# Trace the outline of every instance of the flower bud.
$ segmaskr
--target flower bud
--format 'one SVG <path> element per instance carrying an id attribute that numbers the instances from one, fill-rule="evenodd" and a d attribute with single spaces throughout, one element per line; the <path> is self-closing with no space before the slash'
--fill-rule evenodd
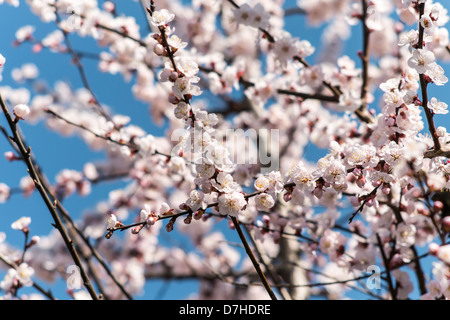
<path id="1" fill-rule="evenodd" d="M 178 78 L 179 75 L 178 72 L 174 72 L 176 71 L 172 72 L 169 76 L 169 80 L 172 82 L 175 82 Z"/>
<path id="2" fill-rule="evenodd" d="M 433 205 L 433 209 L 434 208 L 436 212 L 438 212 L 442 210 L 444 206 L 442 202 L 440 201 L 435 201 Z"/>
<path id="3" fill-rule="evenodd" d="M 170 94 L 168 99 L 169 103 L 174 104 L 178 104 L 180 101 L 180 99 L 173 94 Z"/>
<path id="4" fill-rule="evenodd" d="M 450 233 L 450 216 L 445 216 L 447 217 L 444 217 L 441 221 L 443 231 L 447 233 Z"/>
<path id="5" fill-rule="evenodd" d="M 371 198 L 366 201 L 366 205 L 369 207 L 371 207 L 375 205 L 375 202 L 373 198 Z"/>
<path id="6" fill-rule="evenodd" d="M 143 227 L 143 225 L 139 225 L 137 226 L 133 228 L 132 228 L 131 232 L 134 234 L 138 234 Z"/>
<path id="7" fill-rule="evenodd" d="M 283 195 L 283 199 L 285 202 L 289 202 L 292 198 L 292 194 L 288 192 L 284 194 Z"/>
<path id="8" fill-rule="evenodd" d="M 29 248 L 37 244 L 38 242 L 39 244 L 40 238 L 40 237 L 36 235 L 32 237 L 30 241 L 27 245 L 27 248 Z"/>
<path id="9" fill-rule="evenodd" d="M 447 132 L 446 133 L 446 128 L 441 126 L 440 126 L 436 129 L 436 133 L 438 137 L 443 137 L 445 136 Z"/>
<path id="10" fill-rule="evenodd" d="M 192 221 L 192 216 L 193 218 L 192 214 L 188 214 L 188 216 L 184 219 L 184 223 L 186 224 L 190 224 Z"/>
<path id="11" fill-rule="evenodd" d="M 428 252 L 432 255 L 436 255 L 440 247 L 438 244 L 434 243 L 430 243 L 428 247 Z"/>
<path id="12" fill-rule="evenodd" d="M 15 160 L 19 160 L 20 158 L 15 155 L 14 152 L 10 151 L 8 151 L 4 153 L 4 155 L 6 159 L 6 160 L 10 161 L 10 162 Z"/>
<path id="13" fill-rule="evenodd" d="M 156 55 L 161 56 L 165 53 L 165 51 L 164 47 L 160 44 L 156 44 L 153 50 Z"/>
<path id="14" fill-rule="evenodd" d="M 19 104 L 14 107 L 13 111 L 17 118 L 24 119 L 30 112 L 30 110 L 28 106 L 24 104 Z"/>
<path id="15" fill-rule="evenodd" d="M 366 182 L 365 178 L 362 176 L 356 180 L 356 183 L 358 187 L 363 188 Z"/>
<path id="16" fill-rule="evenodd" d="M 357 177 L 361 176 L 362 172 L 361 169 L 357 168 L 354 168 L 352 172 L 354 176 L 355 175 Z"/>
<path id="17" fill-rule="evenodd" d="M 317 187 L 313 190 L 313 194 L 319 199 L 322 197 L 323 193 L 323 189 L 319 187 Z"/>

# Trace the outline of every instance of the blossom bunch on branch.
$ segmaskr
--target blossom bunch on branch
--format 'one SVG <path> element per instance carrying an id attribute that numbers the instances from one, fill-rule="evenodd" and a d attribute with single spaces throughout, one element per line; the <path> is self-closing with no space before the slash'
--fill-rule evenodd
<path id="1" fill-rule="evenodd" d="M 41 80 L 44 69 L 29 63 L 10 69 L 8 54 L 0 55 L 0 91 L 5 165 L 23 164 L 21 179 L 0 182 L 0 203 L 8 209 L 21 194 L 29 201 L 36 192 L 44 211 L 50 213 L 55 231 L 28 239 L 30 218 L 19 219 L 10 227 L 25 234 L 25 245 L 16 251 L 0 232 L 0 258 L 6 271 L 0 286 L 5 298 L 20 298 L 21 287 L 33 286 L 42 298 L 54 299 L 54 294 L 36 283 L 50 283 L 61 276 L 66 281 L 71 299 L 132 299 L 141 295 L 147 281 L 155 279 L 197 279 L 199 286 L 196 299 L 306 299 L 317 296 L 333 299 L 356 297 L 383 299 L 449 299 L 450 169 L 450 134 L 447 129 L 448 97 L 437 90 L 447 84 L 446 63 L 450 60 L 449 37 L 446 26 L 450 17 L 444 3 L 433 0 L 331 0 L 286 2 L 270 1 L 198 0 L 189 5 L 183 1 L 140 1 L 140 17 L 120 13 L 121 4 L 110 1 L 26 1 L 33 13 L 54 30 L 42 36 L 38 27 L 26 24 L 14 33 L 15 49 L 70 59 L 80 88 L 61 80 L 49 85 Z M 27 139 L 28 127 L 43 125 L 53 134 L 68 138 L 75 135 L 87 149 L 102 154 L 102 161 L 81 161 L 78 170 L 45 158 L 36 143 L 49 144 L 45 139 Z M 87 65 L 95 64 L 102 76 L 114 77 L 132 96 L 124 109 L 110 86 L 105 95 Z M 78 216 L 70 201 L 74 198 L 95 196 L 97 187 L 107 189 L 109 193 Z M 315 26 L 324 25 L 321 47 L 302 30 L 290 27 L 290 18 Z M 148 106 L 151 122 L 137 125 L 131 107 L 140 103 Z M 4 86 L 6 72 L 10 72 L 14 86 Z M 97 45 L 80 47 L 75 43 L 91 40 Z M 50 167 L 57 172 L 51 178 L 43 168 Z M 354 40 L 355 28 L 360 28 L 361 39 Z M 352 41 L 350 49 L 342 50 L 347 39 Z"/>

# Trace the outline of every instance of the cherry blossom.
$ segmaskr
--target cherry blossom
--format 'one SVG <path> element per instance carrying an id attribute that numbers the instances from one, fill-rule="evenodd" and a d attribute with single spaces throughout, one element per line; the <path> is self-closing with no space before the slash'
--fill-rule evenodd
<path id="1" fill-rule="evenodd" d="M 151 16 L 150 20 L 152 24 L 152 26 L 157 27 L 166 25 L 172 21 L 175 17 L 174 13 L 170 13 L 167 9 L 160 9 L 162 10 L 155 11 Z"/>
<path id="2" fill-rule="evenodd" d="M 31 218 L 29 217 L 21 217 L 21 218 L 12 223 L 11 227 L 12 229 L 24 231 L 27 230 L 31 222 Z"/>
<path id="3" fill-rule="evenodd" d="M 448 112 L 447 108 L 448 106 L 446 103 L 438 101 L 435 97 L 434 97 L 430 99 L 430 109 L 436 114 L 447 114 Z"/>
<path id="4" fill-rule="evenodd" d="M 419 74 L 421 74 L 425 73 L 430 69 L 430 65 L 435 61 L 435 57 L 433 53 L 430 51 L 425 50 L 427 49 L 416 49 L 415 51 L 414 49 L 412 56 L 408 61 L 408 65 L 412 68 L 416 69 Z"/>
<path id="5" fill-rule="evenodd" d="M 264 193 L 262 193 L 258 195 L 255 197 L 256 208 L 257 206 L 258 210 L 267 211 L 272 208 L 275 204 L 275 201 L 271 195 Z"/>
<path id="6" fill-rule="evenodd" d="M 229 193 L 225 193 L 219 196 L 218 198 L 219 212 L 224 215 L 237 216 L 241 211 L 247 204 L 243 194 L 234 190 L 233 192 Z"/>
<path id="7" fill-rule="evenodd" d="M 85 264 L 77 261 L 75 252 L 91 258 L 83 290 L 68 290 L 71 299 L 130 299 L 143 293 L 147 281 L 155 279 L 196 279 L 199 285 L 193 299 L 306 299 L 317 296 L 343 300 L 356 293 L 348 289 L 354 286 L 360 295 L 383 299 L 449 299 L 448 190 L 450 186 L 449 131 L 444 122 L 448 111 L 445 99 L 434 86 L 445 86 L 448 55 L 448 10 L 438 0 L 359 1 L 343 0 L 297 1 L 298 8 L 286 10 L 283 1 L 152 1 L 140 4 L 147 18 L 127 15 L 114 2 L 80 1 L 74 9 L 71 1 L 55 1 L 28 1 L 24 4 L 43 22 L 24 26 L 13 32 L 14 45 L 38 55 L 62 55 L 79 74 L 81 82 L 44 82 L 45 68 L 37 60 L 10 67 L 0 53 L 0 72 L 9 71 L 12 77 L 0 89 L 7 147 L 4 151 L 6 167 L 23 161 L 28 170 L 23 178 L 0 183 L 0 203 L 39 199 L 52 218 L 53 231 L 46 235 L 31 235 L 31 217 L 15 217 L 11 227 L 26 239 L 15 248 L 0 232 L 0 255 L 8 270 L 0 284 L 5 298 L 18 297 L 22 286 L 30 286 L 42 280 L 46 285 L 66 276 L 60 271 L 75 263 L 84 272 Z M 68 169 L 63 163 L 41 163 L 41 151 L 33 148 L 37 135 L 28 141 L 26 126 L 43 125 L 54 135 L 76 139 L 99 156 Z M 96 93 L 97 85 L 91 83 L 91 73 L 96 71 L 127 84 L 133 98 L 144 104 L 153 122 L 138 126 L 127 112 L 135 105 L 113 100 Z M 290 31 L 285 19 L 290 16 L 324 31 L 318 45 L 303 28 Z M 381 293 L 364 287 L 365 273 L 375 266 L 383 272 Z M 96 195 L 98 183 L 108 190 L 99 201 L 77 215 L 70 209 L 72 201 L 81 205 Z M 362 50 L 349 53 L 342 45 L 351 38 Z M 232 245 L 228 235 L 233 232 L 239 237 L 240 245 Z M 350 37 L 360 27 L 363 37 L 355 40 Z M 92 41 L 92 46 L 80 46 L 78 41 Z M 87 59 L 99 68 L 88 69 Z M 46 177 L 48 167 L 55 172 L 54 176 Z M 53 298 L 43 290 L 39 297 Z M 280 275 L 287 287 L 279 284 Z"/>
<path id="8" fill-rule="evenodd" d="M 7 201 L 10 195 L 10 188 L 4 183 L 0 183 L 0 203 L 3 203 Z"/>

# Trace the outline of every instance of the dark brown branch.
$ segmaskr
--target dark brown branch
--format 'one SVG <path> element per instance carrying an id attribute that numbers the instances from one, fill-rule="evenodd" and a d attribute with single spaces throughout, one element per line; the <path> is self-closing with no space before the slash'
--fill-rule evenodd
<path id="1" fill-rule="evenodd" d="M 284 10 L 284 14 L 285 16 L 298 15 L 296 14 L 303 15 L 308 13 L 303 9 L 298 7 L 297 7 L 292 7 L 294 8 L 289 8 Z"/>
<path id="2" fill-rule="evenodd" d="M 245 250 L 253 265 L 259 276 L 261 281 L 272 300 L 277 300 L 277 298 L 271 287 L 268 282 L 262 270 L 251 249 L 239 224 L 239 222 L 237 218 L 231 215 L 231 219 L 245 248 Z"/>
<path id="3" fill-rule="evenodd" d="M 414 266 L 419 285 L 419 290 L 420 288 L 421 295 L 423 295 L 427 293 L 426 283 L 424 273 L 422 267 L 418 258 L 418 253 L 414 245 L 411 248 L 413 252 L 415 261 Z"/>
<path id="4" fill-rule="evenodd" d="M 54 225 L 61 235 L 68 250 L 74 262 L 78 267 L 85 286 L 93 300 L 97 300 L 99 299 L 82 264 L 79 256 L 74 246 L 74 244 L 63 224 L 56 209 L 55 204 L 51 201 L 49 196 L 43 186 L 40 178 L 36 171 L 35 166 L 31 158 L 31 148 L 25 146 L 17 129 L 17 123 L 12 119 L 8 109 L 0 93 L 0 104 L 7 121 L 13 134 L 13 138 L 28 169 L 28 172 L 48 209 L 54 221 Z"/>
<path id="5" fill-rule="evenodd" d="M 397 300 L 396 295 L 396 291 L 393 285 L 392 277 L 391 276 L 390 265 L 383 248 L 383 244 L 377 232 L 376 236 L 381 256 L 386 270 L 387 280 L 389 288 L 390 293 L 393 300 Z"/>
<path id="6" fill-rule="evenodd" d="M 112 119 L 100 103 L 90 85 L 83 65 L 80 60 L 80 58 L 76 51 L 73 48 L 67 31 L 62 28 L 58 28 L 62 31 L 67 48 L 68 52 L 71 54 L 73 62 L 77 68 L 80 75 L 81 80 L 85 89 L 89 92 L 96 107 L 95 110 L 109 121 L 113 122 Z M 57 18 L 57 22 L 60 23 L 60 18 L 55 7 L 55 13 Z"/>
<path id="7" fill-rule="evenodd" d="M 367 25 L 367 19 L 368 15 L 367 14 L 368 6 L 366 0 L 362 0 L 362 18 L 361 18 L 363 29 L 363 49 L 361 57 L 362 63 L 362 77 L 361 96 L 362 104 L 359 110 L 363 113 L 367 108 L 367 98 L 369 79 L 369 73 L 370 51 L 370 34 L 371 32 Z"/>
<path id="8" fill-rule="evenodd" d="M 360 206 L 352 215 L 349 219 L 349 221 L 348 223 L 350 224 L 358 213 L 362 211 L 367 202 L 375 197 L 376 193 L 380 186 L 377 186 L 367 195 L 364 196 L 365 198 Z"/>
<path id="9" fill-rule="evenodd" d="M 431 111 L 428 107 L 428 101 L 429 103 L 427 89 L 428 82 L 424 74 L 419 74 L 421 91 L 422 93 L 422 106 L 425 112 L 430 133 L 432 137 L 434 145 L 434 150 L 437 151 L 441 149 L 441 145 L 437 134 L 436 129 L 433 118 L 433 115 Z M 424 28 L 420 22 L 419 25 L 419 32 L 418 49 L 423 49 L 424 33 Z M 421 3 L 419 7 L 419 21 L 424 14 L 425 8 L 425 3 Z"/>
<path id="10" fill-rule="evenodd" d="M 339 98 L 338 96 L 334 96 L 324 95 L 316 93 L 317 94 L 311 94 L 303 93 L 295 91 L 280 89 L 276 90 L 279 94 L 296 96 L 297 97 L 304 99 L 313 99 L 328 102 L 338 103 L 339 102 Z"/>
<path id="11" fill-rule="evenodd" d="M 120 146 L 126 146 L 135 152 L 139 151 L 139 146 L 135 144 L 131 143 L 127 143 L 125 142 L 112 139 L 110 136 L 106 136 L 99 134 L 95 132 L 89 128 L 81 124 L 78 124 L 72 121 L 67 119 L 50 109 L 45 109 L 45 112 L 71 125 L 88 132 L 92 134 L 96 137 L 103 140 L 116 144 Z"/>

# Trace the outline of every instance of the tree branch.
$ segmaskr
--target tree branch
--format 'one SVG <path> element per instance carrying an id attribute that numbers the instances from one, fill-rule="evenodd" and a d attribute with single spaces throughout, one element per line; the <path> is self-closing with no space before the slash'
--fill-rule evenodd
<path id="1" fill-rule="evenodd" d="M 85 286 L 93 300 L 97 300 L 99 299 L 81 262 L 72 240 L 68 234 L 60 218 L 56 209 L 55 203 L 52 203 L 42 184 L 39 176 L 36 171 L 35 166 L 30 156 L 31 148 L 26 148 L 17 129 L 17 124 L 12 118 L 0 93 L 0 104 L 11 130 L 13 134 L 14 140 L 23 159 L 28 168 L 28 172 L 48 209 L 55 223 L 54 225 L 58 230 L 61 235 L 66 246 L 74 262 L 78 267 Z"/>
<path id="2" fill-rule="evenodd" d="M 237 218 L 231 215 L 231 219 L 245 248 L 245 250 L 253 265 L 259 276 L 261 281 L 272 300 L 277 300 L 277 298 L 275 294 L 269 284 L 258 262 L 253 254 L 253 253 L 245 237 L 239 224 L 239 222 Z"/>

